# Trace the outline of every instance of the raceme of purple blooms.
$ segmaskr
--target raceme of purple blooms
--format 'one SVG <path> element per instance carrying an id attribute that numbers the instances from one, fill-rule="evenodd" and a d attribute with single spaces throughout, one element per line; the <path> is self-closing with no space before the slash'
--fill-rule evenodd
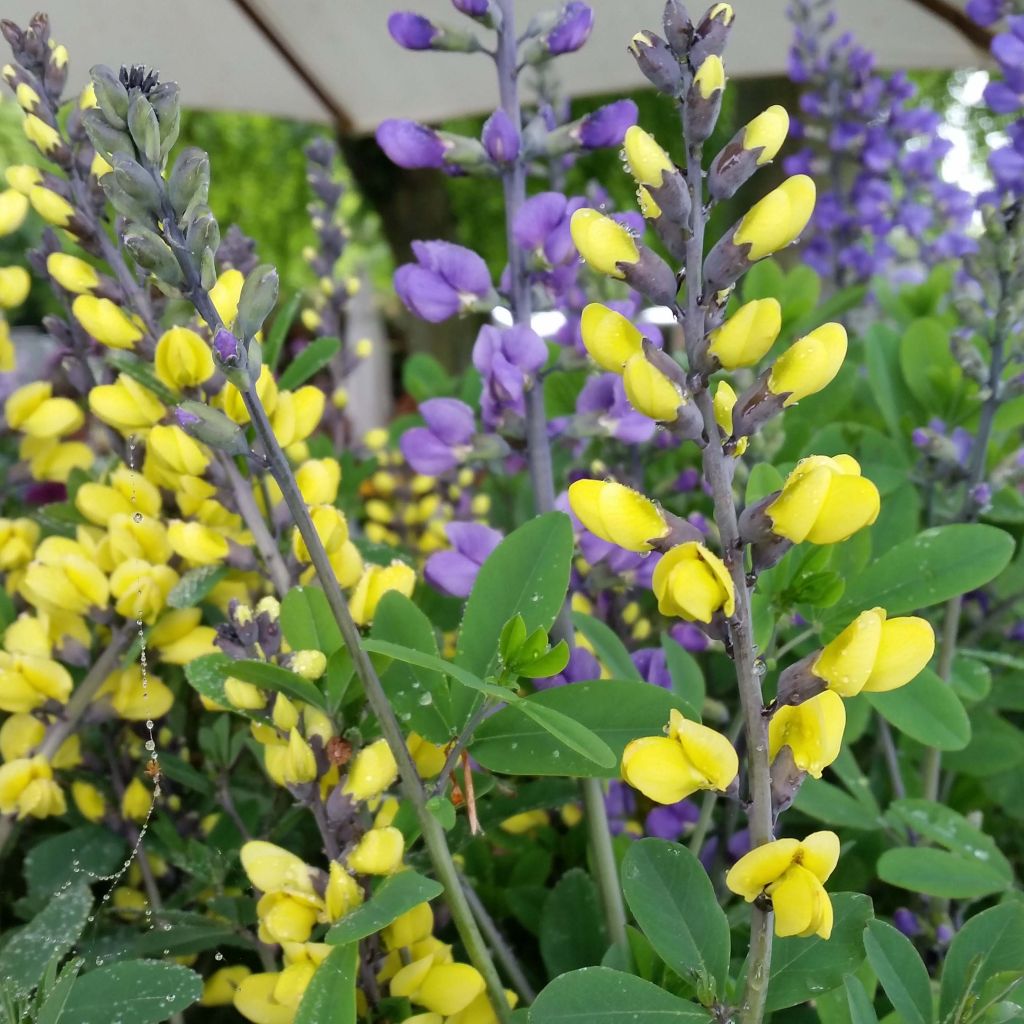
<path id="1" fill-rule="evenodd" d="M 444 167 L 444 158 L 447 147 L 437 132 L 414 121 L 403 119 L 387 119 L 379 125 L 376 132 L 376 141 L 391 161 L 398 166 L 406 169 L 439 168 Z"/>
<path id="2" fill-rule="evenodd" d="M 520 139 L 518 131 L 504 110 L 499 109 L 486 120 L 483 126 L 481 140 L 489 157 L 499 165 L 513 162 L 518 155 L 520 147 Z"/>
<path id="3" fill-rule="evenodd" d="M 519 247 L 540 256 L 551 266 L 577 261 L 577 253 L 571 237 L 569 225 L 572 214 L 587 204 L 586 198 L 580 196 L 569 198 L 560 192 L 548 191 L 529 197 L 517 212 L 512 230 L 514 240 Z"/>
<path id="4" fill-rule="evenodd" d="M 584 116 L 572 132 L 585 149 L 593 149 L 618 146 L 622 144 L 626 131 L 638 122 L 638 109 L 635 101 L 624 99 L 606 105 Z"/>
<path id="5" fill-rule="evenodd" d="M 472 355 L 473 364 L 483 379 L 483 389 L 481 397 L 481 412 L 484 423 L 489 427 L 497 426 L 508 412 L 525 416 L 525 393 L 528 380 L 543 367 L 548 357 L 548 349 L 543 340 L 528 325 L 520 324 L 508 328 L 486 325 L 482 326 L 475 342 Z"/>
<path id="6" fill-rule="evenodd" d="M 440 475 L 456 467 L 468 455 L 475 430 L 475 420 L 472 408 L 460 400 L 449 398 L 434 398 L 421 403 L 419 410 L 427 425 L 406 430 L 400 441 L 400 447 L 405 458 L 415 472 L 430 476 Z"/>
<path id="7" fill-rule="evenodd" d="M 446 524 L 446 532 L 453 549 L 436 552 L 427 559 L 424 568 L 426 581 L 439 590 L 454 597 L 464 598 L 469 595 L 482 564 L 502 540 L 502 534 L 497 530 L 479 523 L 458 521 Z"/>
<path id="8" fill-rule="evenodd" d="M 426 17 L 412 12 L 393 12 L 388 19 L 388 30 L 394 41 L 404 48 L 411 50 L 425 50 L 430 49 L 432 42 L 439 33 L 439 29 Z"/>
<path id="9" fill-rule="evenodd" d="M 489 271 L 483 259 L 474 251 L 450 242 L 438 241 L 413 241 L 412 248 L 417 262 L 399 267 L 394 274 L 395 288 L 401 300 L 412 313 L 429 322 L 441 322 L 481 302 L 491 293 L 492 287 Z"/>
<path id="10" fill-rule="evenodd" d="M 970 194 L 941 178 L 941 163 L 951 144 L 937 133 L 942 118 L 932 109 L 912 106 L 917 91 L 905 74 L 879 75 L 874 56 L 846 33 L 829 38 L 836 19 L 832 11 L 810 0 L 791 0 L 789 14 L 796 26 L 790 54 L 790 78 L 804 87 L 800 100 L 801 122 L 794 125 L 793 137 L 803 139 L 804 147 L 783 161 L 787 173 L 809 173 L 820 182 L 840 182 L 819 192 L 815 211 L 804 237 L 804 256 L 814 269 L 842 285 L 859 283 L 884 270 L 920 277 L 930 264 L 962 256 L 974 247 L 967 231 L 974 206 Z"/>

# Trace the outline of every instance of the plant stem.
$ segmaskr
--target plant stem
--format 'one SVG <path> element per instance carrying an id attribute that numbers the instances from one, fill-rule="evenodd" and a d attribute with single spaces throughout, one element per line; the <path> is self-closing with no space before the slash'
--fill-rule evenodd
<path id="1" fill-rule="evenodd" d="M 947 602 L 944 609 L 943 625 L 938 663 L 936 670 L 938 676 L 945 682 L 949 681 L 956 652 L 963 601 L 963 595 L 956 595 Z M 940 788 L 942 751 L 937 748 L 929 748 L 926 752 L 922 767 L 923 797 L 928 800 L 937 800 Z"/>
<path id="2" fill-rule="evenodd" d="M 455 769 L 459 758 L 469 742 L 476 729 L 482 722 L 490 710 L 498 704 L 492 700 L 485 698 L 478 706 L 465 725 L 446 756 L 446 759 L 434 785 L 429 794 L 431 798 L 438 796 L 445 788 L 449 777 Z"/>
<path id="3" fill-rule="evenodd" d="M 593 859 L 610 941 L 627 950 L 626 915 L 601 781 L 588 778 L 580 782 Z M 530 327 L 532 310 L 529 281 L 522 249 L 514 241 L 513 226 L 525 197 L 526 166 L 521 152 L 502 173 L 505 208 L 507 245 L 513 322 Z M 542 386 L 537 379 L 525 394 L 527 455 L 536 513 L 541 515 L 554 509 L 555 494 L 553 469 Z M 518 132 L 522 122 L 518 90 L 517 51 L 514 0 L 496 0 L 501 15 L 496 56 L 501 107 Z M 569 607 L 565 604 L 551 632 L 555 641 L 564 640 L 572 646 L 573 634 Z"/>

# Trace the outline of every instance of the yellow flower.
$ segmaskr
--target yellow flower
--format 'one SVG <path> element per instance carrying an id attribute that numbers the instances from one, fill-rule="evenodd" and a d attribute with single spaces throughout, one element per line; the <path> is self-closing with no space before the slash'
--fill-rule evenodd
<path id="1" fill-rule="evenodd" d="M 87 332 L 100 343 L 114 349 L 132 349 L 143 336 L 141 321 L 136 316 L 127 314 L 116 304 L 110 300 L 89 295 L 80 295 L 72 302 L 72 312 L 75 318 Z"/>
<path id="2" fill-rule="evenodd" d="M 721 326 L 710 333 L 709 353 L 717 358 L 722 367 L 728 370 L 755 365 L 772 347 L 781 329 L 781 307 L 777 299 L 767 298 L 747 302 Z"/>
<path id="3" fill-rule="evenodd" d="M 577 481 L 570 485 L 568 495 L 571 508 L 584 527 L 601 539 L 634 552 L 643 552 L 651 550 L 653 542 L 668 533 L 669 528 L 656 504 L 638 492 L 616 482 L 587 479 Z"/>
<path id="4" fill-rule="evenodd" d="M 739 223 L 733 236 L 733 242 L 737 247 L 750 243 L 748 258 L 752 261 L 758 260 L 775 252 L 793 242 L 801 233 L 809 220 L 814 208 L 816 192 L 814 182 L 807 175 L 796 175 L 789 178 L 752 207 Z"/>
<path id="5" fill-rule="evenodd" d="M 362 748 L 351 763 L 343 792 L 355 800 L 370 800 L 385 791 L 396 780 L 398 773 L 397 764 L 386 739 L 380 738 Z"/>
<path id="6" fill-rule="evenodd" d="M 766 508 L 774 533 L 795 543 L 833 544 L 846 539 L 863 527 L 874 523 L 880 508 L 880 498 L 875 484 L 860 475 L 860 465 L 848 454 L 834 457 L 812 456 L 801 460 L 788 477 L 779 496 Z"/>
<path id="7" fill-rule="evenodd" d="M 347 863 L 350 870 L 356 874 L 386 875 L 394 872 L 401 866 L 404 849 L 404 838 L 401 832 L 392 825 L 380 828 L 374 828 L 365 833 L 355 848 L 349 855 Z"/>
<path id="8" fill-rule="evenodd" d="M 69 398 L 53 398 L 51 381 L 37 381 L 23 386 L 12 393 L 5 403 L 4 414 L 9 427 L 36 438 L 57 438 L 77 431 L 84 422 L 84 414 L 78 405 Z"/>
<path id="9" fill-rule="evenodd" d="M 159 338 L 154 357 L 154 369 L 158 378 L 169 387 L 175 390 L 199 386 L 211 378 L 215 371 L 213 357 L 208 343 L 194 331 L 184 327 L 177 326 L 169 329 Z"/>
<path id="10" fill-rule="evenodd" d="M 40 526 L 29 518 L 7 519 L 0 518 L 0 571 L 10 572 L 25 565 L 31 560 L 34 549 L 40 537 Z"/>
<path id="11" fill-rule="evenodd" d="M 428 779 L 436 777 L 441 771 L 446 761 L 446 751 L 444 747 L 431 743 L 415 732 L 410 732 L 407 738 L 407 747 L 412 757 L 418 772 L 421 778 Z"/>
<path id="12" fill-rule="evenodd" d="M 24 436 L 19 446 L 19 457 L 29 465 L 30 472 L 34 480 L 67 483 L 70 474 L 75 468 L 88 469 L 94 461 L 94 452 L 90 446 L 82 442 L 61 442 L 52 438 L 39 438 Z"/>
<path id="13" fill-rule="evenodd" d="M 162 500 L 158 489 L 140 475 L 132 473 L 123 465 L 112 473 L 107 484 L 89 482 L 82 485 L 76 494 L 75 507 L 90 522 L 106 527 L 115 515 L 131 516 L 137 511 L 148 517 L 155 517 L 161 512 Z"/>
<path id="14" fill-rule="evenodd" d="M 322 677 L 326 669 L 327 658 L 320 650 L 301 650 L 289 655 L 288 668 L 305 679 L 314 681 Z"/>
<path id="15" fill-rule="evenodd" d="M 44 740 L 46 733 L 46 725 L 40 719 L 29 713 L 17 713 L 9 716 L 0 728 L 0 759 L 6 762 L 28 757 Z M 82 762 L 80 736 L 73 734 L 60 747 L 50 759 L 51 766 L 56 769 L 74 768 Z"/>
<path id="16" fill-rule="evenodd" d="M 77 780 L 72 783 L 71 789 L 72 799 L 77 810 L 88 821 L 96 823 L 102 820 L 106 812 L 106 801 L 100 790 L 91 783 L 81 780 Z"/>
<path id="17" fill-rule="evenodd" d="M 287 850 L 265 841 L 254 840 L 245 843 L 240 850 L 241 864 L 254 888 L 266 893 L 281 890 L 292 890 L 310 894 L 314 892 L 310 867 L 305 862 Z"/>
<path id="18" fill-rule="evenodd" d="M 244 276 L 239 270 L 231 268 L 221 273 L 209 294 L 211 300 L 218 313 L 225 325 L 230 325 L 235 318 L 244 280 Z"/>
<path id="19" fill-rule="evenodd" d="M 244 1017 L 255 1024 L 292 1024 L 295 1016 L 295 1009 L 292 1005 L 279 1002 L 275 996 L 275 990 L 281 976 L 279 972 L 251 974 L 241 980 L 234 995 L 234 1007 Z"/>
<path id="20" fill-rule="evenodd" d="M 621 374 L 625 365 L 631 357 L 642 353 L 642 334 L 625 316 L 597 302 L 586 305 L 582 313 L 581 320 L 582 340 L 589 354 L 602 369 Z"/>
<path id="21" fill-rule="evenodd" d="M 0 267 L 0 308 L 10 309 L 23 304 L 28 295 L 31 287 L 31 278 L 27 270 L 20 266 Z"/>
<path id="22" fill-rule="evenodd" d="M 336 499 L 341 479 L 341 465 L 335 458 L 323 458 L 321 459 L 310 459 L 302 463 L 295 471 L 296 481 L 303 498 L 311 506 L 333 504 Z"/>
<path id="23" fill-rule="evenodd" d="M 29 113 L 23 120 L 23 130 L 25 135 L 44 155 L 48 155 L 62 145 L 60 134 L 55 128 L 41 119 L 33 113 Z"/>
<path id="24" fill-rule="evenodd" d="M 758 156 L 756 161 L 758 166 L 768 163 L 776 156 L 786 139 L 789 129 L 790 120 L 787 110 L 779 105 L 773 105 L 746 124 L 742 144 L 744 149 L 749 150 L 761 148 L 762 152 Z"/>
<path id="25" fill-rule="evenodd" d="M 834 379 L 842 365 L 847 351 L 847 335 L 843 325 L 836 323 L 826 323 L 797 341 L 781 355 L 772 368 L 768 381 L 768 389 L 777 395 L 788 393 L 783 404 L 788 407 L 803 398 L 821 391 Z"/>
<path id="26" fill-rule="evenodd" d="M 117 566 L 110 575 L 110 594 L 114 598 L 116 611 L 125 618 L 140 619 L 147 624 L 153 624 L 166 605 L 167 596 L 180 579 L 178 573 L 167 565 L 153 565 L 142 559 L 129 559 Z"/>
<path id="27" fill-rule="evenodd" d="M 479 995 L 463 1010 L 447 1018 L 447 1024 L 499 1024 L 497 1016 L 491 1004 L 487 993 L 483 992 Z M 509 1007 L 514 1008 L 518 1001 L 518 995 L 513 991 L 505 989 L 505 997 Z M 438 1020 L 430 1024 L 441 1024 L 441 1017 Z M 408 1020 L 404 1024 L 411 1024 Z M 422 1024 L 428 1024 L 425 1020 Z"/>
<path id="28" fill-rule="evenodd" d="M 0 709 L 12 713 L 26 713 L 41 707 L 50 700 L 66 703 L 72 692 L 73 683 L 70 675 L 63 665 L 46 657 L 31 654 L 14 652 L 10 653 L 0 650 Z"/>
<path id="29" fill-rule="evenodd" d="M 155 464 L 145 468 L 154 470 L 162 481 L 173 481 L 177 475 L 202 476 L 211 461 L 211 456 L 208 449 L 188 435 L 176 425 L 162 425 L 153 427 L 147 441 L 147 463 L 151 458 L 156 460 Z"/>
<path id="30" fill-rule="evenodd" d="M 387 950 L 410 948 L 417 943 L 429 937 L 433 933 L 434 917 L 430 904 L 425 902 L 417 905 L 397 918 L 382 930 L 381 935 Z"/>
<path id="31" fill-rule="evenodd" d="M 100 284 L 99 274 L 91 264 L 75 256 L 61 252 L 53 252 L 47 258 L 46 264 L 48 273 L 60 287 L 73 294 L 88 294 Z"/>
<path id="32" fill-rule="evenodd" d="M 630 742 L 623 752 L 621 770 L 623 780 L 656 803 L 673 804 L 699 790 L 726 791 L 737 776 L 739 767 L 737 754 L 727 738 L 704 725 L 685 719 L 678 711 L 672 710 L 667 736 L 644 737 Z"/>
<path id="33" fill-rule="evenodd" d="M 633 264 L 639 260 L 639 252 L 631 234 L 624 226 L 593 209 L 585 208 L 576 211 L 571 217 L 570 228 L 572 239 L 581 256 L 594 270 L 621 279 L 624 275 L 618 263 Z"/>
<path id="34" fill-rule="evenodd" d="M 52 767 L 42 755 L 29 758 L 23 758 L 8 762 L 0 767 L 0 814 L 14 814 L 19 821 L 27 817 L 43 818 L 63 814 L 67 810 L 63 791 L 53 777 Z"/>
<path id="35" fill-rule="evenodd" d="M 322 902 L 317 896 L 288 890 L 268 892 L 257 902 L 257 913 L 259 917 L 258 935 L 263 942 L 307 942 L 322 908 Z"/>
<path id="36" fill-rule="evenodd" d="M 134 517 L 121 513 L 110 516 L 107 536 L 99 545 L 104 558 L 102 568 L 111 572 L 118 563 L 133 558 L 139 558 L 154 564 L 166 563 L 171 557 L 172 549 L 168 539 L 168 531 L 160 521 L 149 517 L 141 517 L 141 521 L 136 521 Z"/>
<path id="37" fill-rule="evenodd" d="M 846 711 L 841 697 L 829 689 L 795 706 L 789 705 L 778 707 L 769 724 L 769 757 L 773 760 L 785 745 L 791 749 L 796 767 L 819 779 L 823 770 L 837 758 L 841 748 L 846 719 Z"/>
<path id="38" fill-rule="evenodd" d="M 0 373 L 11 373 L 16 367 L 16 355 L 8 321 L 0 314 Z"/>
<path id="39" fill-rule="evenodd" d="M 934 653 L 935 641 L 933 628 L 926 620 L 915 616 L 887 619 L 885 609 L 877 607 L 863 612 L 823 649 L 812 666 L 812 672 L 825 681 L 829 688 L 843 697 L 851 697 L 861 692 L 885 692 L 906 685 L 926 666 Z"/>
<path id="40" fill-rule="evenodd" d="M 317 776 L 316 759 L 311 747 L 305 740 L 296 728 L 291 728 L 287 748 L 287 759 L 284 772 L 286 781 L 290 784 L 299 784 L 313 781 Z"/>
<path id="41" fill-rule="evenodd" d="M 711 54 L 701 64 L 694 77 L 694 83 L 703 99 L 709 99 L 714 92 L 723 90 L 726 80 L 723 63 L 720 56 Z"/>
<path id="42" fill-rule="evenodd" d="M 735 392 L 726 380 L 719 380 L 713 399 L 713 407 L 716 423 L 721 429 L 726 438 L 731 438 L 734 433 L 733 412 L 737 399 Z M 747 438 L 740 438 L 736 445 L 734 454 L 738 457 L 742 455 L 747 446 Z"/>
<path id="43" fill-rule="evenodd" d="M 304 440 L 315 430 L 321 419 L 325 408 L 326 396 L 322 390 L 313 386 L 305 386 L 294 392 L 284 391 L 280 392 L 273 413 L 270 417 L 274 433 L 282 447 L 287 448 Z"/>
<path id="44" fill-rule="evenodd" d="M 823 884 L 835 869 L 839 854 L 839 839 L 834 832 L 819 830 L 801 842 L 794 839 L 781 839 L 757 847 L 742 857 L 727 874 L 726 883 L 730 890 L 751 903 L 763 893 L 771 898 L 775 917 L 775 933 L 781 937 L 797 935 L 804 937 L 816 934 L 825 939 L 830 938 L 833 922 L 832 906 Z"/>
<path id="45" fill-rule="evenodd" d="M 674 170 L 673 162 L 665 151 L 652 136 L 637 125 L 633 125 L 626 131 L 624 139 L 624 150 L 629 171 L 639 185 L 659 187 L 663 184 L 664 174 Z"/>
<path id="46" fill-rule="evenodd" d="M 33 186 L 39 184 L 42 180 L 42 171 L 33 165 L 21 164 L 8 167 L 4 173 L 5 179 L 9 186 L 27 198 Z"/>
<path id="47" fill-rule="evenodd" d="M 329 876 L 324 896 L 326 913 L 329 921 L 333 923 L 349 913 L 363 902 L 363 891 L 356 881 L 338 861 L 332 861 L 329 870 Z"/>
<path id="48" fill-rule="evenodd" d="M 509 834 L 518 835 L 530 832 L 537 828 L 546 826 L 549 822 L 549 817 L 547 811 L 540 809 L 521 812 L 503 820 L 500 824 L 500 828 Z"/>
<path id="49" fill-rule="evenodd" d="M 310 518 L 324 548 L 329 555 L 338 551 L 349 538 L 348 526 L 344 515 L 336 506 L 324 504 L 310 509 Z M 302 563 L 312 562 L 312 557 L 297 527 L 293 529 L 292 551 L 298 561 Z"/>
<path id="50" fill-rule="evenodd" d="M 397 559 L 387 566 L 373 565 L 366 566 L 350 598 L 349 604 L 351 615 L 358 625 L 365 625 L 372 621 L 378 604 L 385 593 L 394 590 L 409 598 L 415 586 L 416 578 L 415 572 L 411 566 Z"/>
<path id="51" fill-rule="evenodd" d="M 142 824 L 148 816 L 152 806 L 152 793 L 140 779 L 134 777 L 125 789 L 121 802 L 121 813 L 123 817 Z"/>
<path id="52" fill-rule="evenodd" d="M 678 386 L 642 354 L 636 354 L 627 361 L 623 369 L 623 383 L 628 400 L 637 411 L 657 421 L 670 423 L 676 420 L 680 406 L 684 404 L 684 398 Z"/>
<path id="53" fill-rule="evenodd" d="M 26 217 L 29 205 L 27 197 L 17 190 L 12 188 L 0 192 L 0 236 L 5 236 L 11 234 L 19 229 Z"/>
<path id="54" fill-rule="evenodd" d="M 155 394 L 132 377 L 122 373 L 113 384 L 95 386 L 90 391 L 88 400 L 90 409 L 100 420 L 113 427 L 125 436 L 147 431 L 164 417 L 166 411 L 164 405 Z"/>
<path id="55" fill-rule="evenodd" d="M 129 721 L 144 721 L 161 717 L 169 711 L 173 702 L 173 694 L 160 678 L 148 670 L 144 687 L 141 664 L 133 663 L 125 667 L 114 671 L 104 682 L 98 693 L 98 698 L 109 697 L 111 704 L 120 717 Z"/>
<path id="56" fill-rule="evenodd" d="M 250 418 L 240 392 L 233 384 L 227 383 L 220 394 L 222 406 L 226 415 L 235 422 L 241 425 L 248 423 Z M 264 364 L 261 368 L 256 385 L 256 391 L 268 415 L 272 415 L 277 405 L 278 391 L 276 381 L 269 367 Z"/>
<path id="57" fill-rule="evenodd" d="M 661 613 L 668 616 L 676 616 L 691 621 L 710 622 L 715 612 L 721 609 L 728 618 L 735 612 L 735 590 L 730 574 L 721 559 L 701 544 L 691 541 L 674 547 L 661 558 L 653 573 L 652 585 Z"/>
<path id="58" fill-rule="evenodd" d="M 211 565 L 223 561 L 230 551 L 228 540 L 220 533 L 198 522 L 188 522 L 180 520 L 172 520 L 168 528 L 168 540 L 173 551 L 192 565 Z"/>
<path id="59" fill-rule="evenodd" d="M 33 607 L 47 609 L 51 607 L 78 615 L 85 615 L 93 609 L 105 609 L 109 596 L 109 584 L 106 576 L 96 565 L 93 557 L 80 545 L 66 538 L 50 537 L 39 546 L 34 559 L 27 567 L 19 588 L 20 592 Z"/>
<path id="60" fill-rule="evenodd" d="M 201 625 L 202 611 L 199 607 L 167 610 L 150 631 L 147 640 L 149 646 L 158 652 L 160 660 L 168 664 L 185 665 L 199 657 L 217 651 L 214 641 L 216 632 L 213 627 Z"/>
<path id="61" fill-rule="evenodd" d="M 31 186 L 28 197 L 32 206 L 41 217 L 48 223 L 56 227 L 67 228 L 75 216 L 75 209 L 62 195 L 40 184 Z"/>
<path id="62" fill-rule="evenodd" d="M 218 969 L 204 981 L 203 992 L 200 1001 L 201 1006 L 229 1006 L 233 1004 L 239 987 L 252 973 L 250 968 L 244 965 L 236 965 Z"/>
<path id="63" fill-rule="evenodd" d="M 458 1013 L 463 1010 L 484 991 L 485 985 L 482 975 L 471 965 L 460 963 L 431 963 L 430 967 L 413 992 L 402 992 L 398 994 L 408 995 L 413 1002 L 445 1017 Z M 395 995 L 396 985 L 402 972 L 391 983 L 391 992 Z"/>

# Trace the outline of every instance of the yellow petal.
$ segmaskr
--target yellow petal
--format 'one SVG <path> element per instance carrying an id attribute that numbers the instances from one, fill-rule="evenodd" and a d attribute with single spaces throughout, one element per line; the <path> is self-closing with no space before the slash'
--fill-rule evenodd
<path id="1" fill-rule="evenodd" d="M 881 607 L 864 611 L 823 649 L 811 668 L 814 674 L 825 681 L 831 689 L 843 697 L 851 697 L 860 693 L 874 668 L 886 613 Z"/>
<path id="2" fill-rule="evenodd" d="M 792 864 L 800 851 L 801 845 L 796 839 L 786 838 L 767 843 L 753 849 L 743 856 L 730 870 L 726 877 L 726 884 L 730 891 L 743 897 L 747 902 L 751 902 L 764 891 L 767 886 L 777 881 Z"/>
<path id="3" fill-rule="evenodd" d="M 581 333 L 583 342 L 589 354 L 602 369 L 621 374 L 626 363 L 631 357 L 642 353 L 642 334 L 625 316 L 599 303 L 590 303 L 584 309 L 581 316 Z"/>
<path id="4" fill-rule="evenodd" d="M 885 622 L 881 630 L 881 637 L 875 661 L 870 675 L 864 685 L 864 690 L 871 692 L 885 692 L 902 686 L 915 678 L 931 659 L 935 646 L 935 638 L 932 626 L 925 620 L 919 617 L 899 617 Z"/>
<path id="5" fill-rule="evenodd" d="M 688 759 L 680 743 L 668 737 L 645 737 L 630 742 L 625 748 L 622 758 L 622 777 L 630 785 L 655 802 L 663 804 L 673 804 L 701 788 L 704 778 Z"/>

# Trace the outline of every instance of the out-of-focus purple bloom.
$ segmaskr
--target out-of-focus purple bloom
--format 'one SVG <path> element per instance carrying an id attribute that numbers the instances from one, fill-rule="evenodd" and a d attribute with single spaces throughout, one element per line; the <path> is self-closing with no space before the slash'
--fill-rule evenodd
<path id="1" fill-rule="evenodd" d="M 634 409 L 628 401 L 621 377 L 610 372 L 589 378 L 577 398 L 576 409 L 578 415 L 594 417 L 597 426 L 614 438 L 627 444 L 638 444 L 648 442 L 657 430 L 655 422 Z"/>
<path id="2" fill-rule="evenodd" d="M 646 835 L 671 841 L 677 840 L 688 827 L 696 823 L 700 813 L 697 804 L 690 800 L 683 800 L 675 804 L 659 806 L 652 809 L 646 817 L 644 829 Z"/>
<path id="3" fill-rule="evenodd" d="M 452 0 L 453 6 L 462 13 L 470 17 L 477 18 L 482 18 L 490 11 L 490 0 Z"/>
<path id="4" fill-rule="evenodd" d="M 729 839 L 727 843 L 727 852 L 731 863 L 735 863 L 752 849 L 750 834 L 748 829 L 741 829 L 734 833 Z"/>
<path id="5" fill-rule="evenodd" d="M 33 482 L 28 484 L 24 492 L 24 499 L 27 504 L 34 506 L 39 506 L 67 500 L 67 489 L 65 484 L 54 482 Z"/>
<path id="6" fill-rule="evenodd" d="M 491 291 L 491 280 L 486 264 L 478 254 L 467 248 L 445 241 L 416 241 L 411 244 L 417 263 L 403 265 L 396 270 L 394 280 L 396 291 L 407 308 L 422 319 L 432 322 L 440 322 L 482 301 Z"/>
<path id="7" fill-rule="evenodd" d="M 463 460 L 470 450 L 475 428 L 474 414 L 472 408 L 460 400 L 449 398 L 437 398 L 424 401 L 419 408 L 427 426 L 411 428 L 404 433 L 400 442 L 402 452 L 411 467 L 418 473 L 431 476 L 440 475 L 454 468 Z"/>
<path id="8" fill-rule="evenodd" d="M 670 631 L 670 636 L 686 650 L 692 653 L 700 653 L 707 649 L 709 642 L 707 635 L 700 630 L 694 623 L 682 622 L 672 627 Z"/>
<path id="9" fill-rule="evenodd" d="M 433 129 L 410 120 L 400 119 L 387 119 L 379 125 L 376 132 L 377 143 L 393 163 L 405 169 L 440 168 L 444 165 L 445 143 Z"/>
<path id="10" fill-rule="evenodd" d="M 608 791 L 605 796 L 605 804 L 609 822 L 609 828 L 614 836 L 624 832 L 636 810 L 636 798 L 632 790 L 624 782 L 614 780 L 609 783 Z"/>
<path id="11" fill-rule="evenodd" d="M 895 910 L 893 914 L 893 923 L 896 928 L 905 935 L 912 938 L 920 933 L 921 929 L 920 923 L 916 915 L 909 908 L 901 907 Z"/>
<path id="12" fill-rule="evenodd" d="M 482 376 L 484 386 L 481 398 L 481 411 L 484 422 L 489 426 L 496 426 L 509 411 L 520 416 L 525 415 L 525 391 L 533 376 L 543 367 L 548 357 L 548 349 L 542 339 L 527 325 L 516 325 L 507 329 L 485 324 L 477 336 L 472 357 L 474 366 Z"/>
<path id="13" fill-rule="evenodd" d="M 684 492 L 692 491 L 700 487 L 702 479 L 702 475 L 696 468 L 688 467 L 680 473 L 675 482 L 674 487 L 677 491 Z"/>
<path id="14" fill-rule="evenodd" d="M 497 163 L 504 164 L 515 160 L 519 153 L 520 143 L 519 133 L 504 110 L 499 109 L 485 121 L 482 131 L 482 142 L 490 158 Z"/>
<path id="15" fill-rule="evenodd" d="M 593 149 L 618 146 L 622 144 L 626 131 L 638 122 L 638 107 L 632 100 L 624 99 L 603 106 L 582 118 L 575 132 L 581 145 L 587 149 Z"/>
<path id="16" fill-rule="evenodd" d="M 411 12 L 393 12 L 388 19 L 388 31 L 396 43 L 409 50 L 429 50 L 440 30 L 427 18 L 419 14 Z"/>
<path id="17" fill-rule="evenodd" d="M 599 679 L 601 675 L 601 667 L 594 655 L 586 649 L 581 647 L 573 647 L 570 652 L 569 660 L 564 670 L 557 675 L 533 681 L 535 688 L 542 690 L 575 682 L 585 682 Z"/>
<path id="18" fill-rule="evenodd" d="M 936 929 L 936 941 L 941 946 L 948 945 L 952 940 L 955 933 L 953 927 L 947 923 L 940 923 Z"/>
<path id="19" fill-rule="evenodd" d="M 427 560 L 424 567 L 425 579 L 435 588 L 454 597 L 465 598 L 470 594 L 478 572 L 486 559 L 502 540 L 502 534 L 497 530 L 479 523 L 465 522 L 449 522 L 445 528 L 453 549 L 434 553 Z"/>
<path id="20" fill-rule="evenodd" d="M 581 48 L 589 37 L 594 24 L 594 12 L 587 4 L 576 0 L 572 0 L 563 7 L 556 25 L 549 30 L 545 38 L 546 48 L 551 55 L 558 55 L 573 52 Z"/>
<path id="21" fill-rule="evenodd" d="M 663 689 L 672 690 L 672 678 L 667 665 L 667 660 L 664 650 L 659 647 L 641 648 L 631 653 L 631 658 L 638 671 L 646 681 Z"/>
<path id="22" fill-rule="evenodd" d="M 513 236 L 517 245 L 528 251 L 541 254 L 549 265 L 554 266 L 576 260 L 576 251 L 570 234 L 569 225 L 572 214 L 587 204 L 583 197 L 568 198 L 561 193 L 552 191 L 539 193 L 528 198 L 522 205 L 517 213 L 513 226 Z"/>
<path id="23" fill-rule="evenodd" d="M 985 27 L 992 25 L 1004 15 L 1007 7 L 1005 0 L 969 0 L 965 6 L 965 12 L 973 21 Z"/>

